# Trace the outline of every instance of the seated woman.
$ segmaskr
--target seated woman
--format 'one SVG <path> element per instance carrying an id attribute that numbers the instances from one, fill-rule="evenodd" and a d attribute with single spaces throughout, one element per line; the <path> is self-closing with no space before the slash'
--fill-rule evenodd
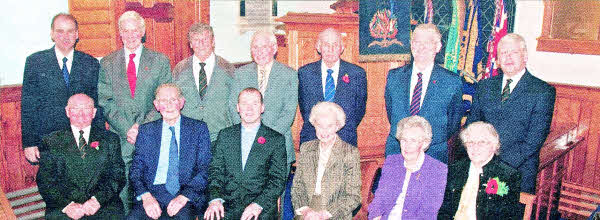
<path id="1" fill-rule="evenodd" d="M 315 127 L 317 139 L 302 143 L 291 193 L 293 206 L 296 208 L 295 212 L 298 219 L 352 219 L 352 212 L 360 203 L 361 199 L 360 192 L 361 184 L 360 161 L 359 152 L 357 148 L 341 140 L 336 133 L 344 126 L 346 117 L 342 108 L 337 104 L 330 102 L 318 102 L 311 110 L 309 121 Z"/>
<path id="2" fill-rule="evenodd" d="M 400 143 L 401 154 L 388 155 L 384 163 L 380 181 L 375 193 L 374 199 L 368 208 L 368 215 L 369 219 L 435 219 L 443 199 L 444 192 L 443 190 L 446 183 L 447 169 L 447 165 L 424 153 L 427 150 L 432 139 L 432 130 L 430 125 L 424 117 L 416 116 L 412 116 L 403 119 L 397 123 L 397 128 L 396 137 Z"/>
<path id="3" fill-rule="evenodd" d="M 469 160 L 465 159 L 450 165 L 444 199 L 438 218 L 441 219 L 521 219 L 523 209 L 519 202 L 521 177 L 519 171 L 515 169 L 497 159 L 494 154 L 498 155 L 500 146 L 498 134 L 492 125 L 484 122 L 474 122 L 461 132 L 460 137 L 468 153 Z"/>

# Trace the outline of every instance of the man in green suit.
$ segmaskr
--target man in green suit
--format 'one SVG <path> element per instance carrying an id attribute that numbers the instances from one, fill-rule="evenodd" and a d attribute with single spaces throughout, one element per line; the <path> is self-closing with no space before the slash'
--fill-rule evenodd
<path id="1" fill-rule="evenodd" d="M 104 116 L 109 124 L 111 130 L 120 136 L 122 156 L 126 169 L 127 183 L 121 195 L 127 214 L 131 207 L 132 195 L 129 182 L 129 170 L 132 160 L 135 142 L 140 124 L 158 119 L 159 115 L 153 107 L 154 92 L 159 85 L 172 81 L 169 60 L 166 56 L 158 52 L 145 48 L 142 44 L 142 38 L 145 32 L 145 26 L 144 19 L 137 13 L 133 11 L 126 11 L 119 19 L 119 31 L 124 47 L 104 57 L 100 62 L 100 70 L 98 84 L 98 94 L 99 104 L 104 110 Z"/>
<path id="2" fill-rule="evenodd" d="M 277 219 L 277 201 L 284 189 L 287 176 L 286 170 L 285 139 L 281 134 L 261 123 L 261 115 L 265 109 L 260 91 L 255 88 L 245 88 L 239 95 L 239 100 L 236 108 L 241 118 L 241 123 L 224 129 L 220 132 L 213 148 L 213 157 L 209 170 L 209 206 L 203 218 L 209 220 L 216 219 Z"/>
<path id="3" fill-rule="evenodd" d="M 92 121 L 97 110 L 94 106 L 93 99 L 82 93 L 70 96 L 65 110 L 70 122 L 70 128 L 53 132 L 43 138 L 42 144 L 47 151 L 42 152 L 39 169 L 36 180 L 40 193 L 46 204 L 46 219 L 78 219 L 82 218 L 105 219 L 117 219 L 123 217 L 123 205 L 119 198 L 119 193 L 125 183 L 124 165 L 120 155 L 121 151 L 118 136 L 100 127 L 92 126 Z"/>
<path id="4" fill-rule="evenodd" d="M 243 66 L 239 68 L 235 71 L 235 78 L 230 95 L 229 103 L 233 121 L 235 123 L 239 123 L 240 119 L 237 114 L 236 109 L 238 94 L 244 89 L 250 87 L 259 89 L 263 95 L 264 99 L 265 112 L 262 116 L 262 123 L 280 133 L 284 135 L 286 144 L 286 149 L 288 172 L 290 166 L 295 160 L 295 155 L 294 146 L 291 133 L 291 126 L 294 120 L 297 109 L 298 101 L 298 75 L 296 71 L 274 59 L 277 49 L 277 41 L 275 35 L 271 32 L 258 32 L 253 35 L 251 43 L 251 51 L 254 62 Z"/>
<path id="5" fill-rule="evenodd" d="M 182 113 L 191 118 L 204 121 L 207 125 L 209 130 L 211 142 L 215 141 L 220 130 L 232 125 L 231 116 L 229 113 L 227 99 L 228 101 L 233 76 L 234 66 L 221 57 L 214 54 L 214 35 L 212 27 L 209 24 L 197 23 L 190 27 L 188 34 L 188 39 L 193 50 L 194 54 L 178 63 L 173 71 L 174 82 L 181 88 L 186 101 Z"/>

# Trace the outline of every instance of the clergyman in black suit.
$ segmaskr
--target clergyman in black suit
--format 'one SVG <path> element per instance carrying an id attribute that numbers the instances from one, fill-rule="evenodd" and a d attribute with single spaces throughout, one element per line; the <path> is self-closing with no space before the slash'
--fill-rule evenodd
<path id="1" fill-rule="evenodd" d="M 499 133 L 501 145 L 499 158 L 520 171 L 522 176 L 521 191 L 535 194 L 536 180 L 539 162 L 539 152 L 549 132 L 552 119 L 556 92 L 554 87 L 534 76 L 526 69 L 527 51 L 524 39 L 519 35 L 512 33 L 503 37 L 498 44 L 498 61 L 503 73 L 488 79 L 479 82 L 474 96 L 471 112 L 467 120 L 467 124 L 477 121 L 483 121 L 492 124 Z"/>
<path id="2" fill-rule="evenodd" d="M 42 137 L 54 131 L 69 128 L 69 121 L 65 113 L 65 107 L 70 96 L 80 93 L 90 96 L 93 100 L 97 100 L 97 83 L 99 68 L 99 63 L 97 59 L 87 54 L 74 49 L 78 36 L 78 23 L 71 14 L 59 13 L 52 19 L 51 30 L 51 37 L 55 44 L 52 48 L 37 52 L 27 57 L 24 72 L 21 109 L 22 141 L 26 158 L 31 162 L 37 162 L 40 156 L 39 152 L 44 150 L 40 145 Z M 98 111 L 94 120 L 95 125 L 103 125 L 102 110 L 97 107 Z"/>

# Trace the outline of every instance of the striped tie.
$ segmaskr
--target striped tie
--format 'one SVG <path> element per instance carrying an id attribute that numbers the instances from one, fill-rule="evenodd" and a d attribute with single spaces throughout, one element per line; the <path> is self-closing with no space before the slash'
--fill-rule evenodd
<path id="1" fill-rule="evenodd" d="M 418 114 L 420 110 L 420 105 L 422 86 L 422 73 L 419 73 L 417 74 L 418 78 L 416 85 L 415 85 L 411 101 L 410 108 L 410 115 L 413 116 Z"/>
<path id="2" fill-rule="evenodd" d="M 203 99 L 206 92 L 207 82 L 207 77 L 206 72 L 204 67 L 206 64 L 207 63 L 199 63 L 200 67 L 199 75 L 198 80 L 199 78 L 198 84 L 199 90 L 199 94 L 202 99 Z"/>
<path id="3" fill-rule="evenodd" d="M 328 73 L 326 79 L 325 90 L 324 97 L 324 101 L 331 102 L 333 102 L 335 95 L 335 87 L 334 80 L 332 75 L 333 71 L 332 69 L 328 69 L 327 72 Z"/>
<path id="4" fill-rule="evenodd" d="M 502 91 L 501 96 L 502 103 L 503 103 L 509 98 L 510 94 L 510 84 L 512 81 L 512 79 L 507 79 L 506 85 L 505 86 Z"/>

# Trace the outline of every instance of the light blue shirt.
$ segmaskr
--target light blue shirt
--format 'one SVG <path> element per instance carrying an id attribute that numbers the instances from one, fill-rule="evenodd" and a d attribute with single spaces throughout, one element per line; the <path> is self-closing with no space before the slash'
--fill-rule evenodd
<path id="1" fill-rule="evenodd" d="M 160 152 L 158 164 L 154 181 L 153 185 L 166 184 L 169 162 L 169 154 L 170 144 L 172 136 L 172 132 L 169 130 L 170 125 L 163 121 L 162 126 L 162 134 L 161 139 Z M 178 144 L 178 154 L 180 147 L 179 145 L 180 141 L 180 127 L 181 115 L 173 126 L 175 128 L 175 132 L 176 140 Z"/>
<path id="2" fill-rule="evenodd" d="M 250 152 L 257 133 L 260 126 L 260 124 L 257 126 L 248 128 L 243 126 L 241 126 L 241 146 L 242 166 L 242 170 L 244 170 L 246 162 Z"/>

